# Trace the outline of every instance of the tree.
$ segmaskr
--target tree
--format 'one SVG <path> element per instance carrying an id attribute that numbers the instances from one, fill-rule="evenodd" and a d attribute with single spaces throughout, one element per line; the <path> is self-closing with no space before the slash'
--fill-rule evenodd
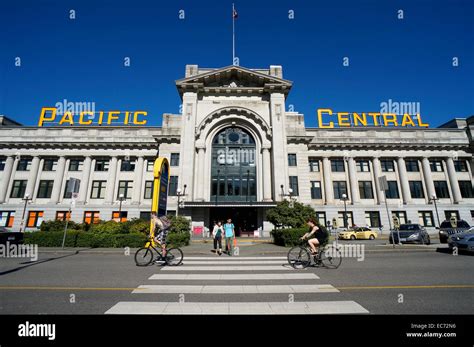
<path id="1" fill-rule="evenodd" d="M 274 224 L 276 228 L 284 228 L 288 227 L 295 228 L 303 227 L 307 221 L 311 217 L 316 218 L 316 214 L 314 210 L 311 206 L 302 204 L 298 202 L 294 202 L 291 208 L 289 204 L 289 201 L 285 200 L 284 201 L 278 202 L 276 207 L 271 208 L 267 212 L 267 220 Z"/>

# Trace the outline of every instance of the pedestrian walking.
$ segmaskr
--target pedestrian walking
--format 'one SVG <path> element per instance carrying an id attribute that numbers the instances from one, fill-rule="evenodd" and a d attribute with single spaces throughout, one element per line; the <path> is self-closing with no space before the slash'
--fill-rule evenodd
<path id="1" fill-rule="evenodd" d="M 218 256 L 222 255 L 222 247 L 223 229 L 222 224 L 219 220 L 214 226 L 212 234 L 213 234 L 214 246 L 214 251 Z M 219 248 L 216 247 L 219 246 Z"/>
<path id="2" fill-rule="evenodd" d="M 224 224 L 224 228 L 226 241 L 226 250 L 229 256 L 232 256 L 233 252 L 233 244 L 235 236 L 235 228 L 233 224 L 232 225 L 232 221 L 229 217 L 226 224 Z"/>

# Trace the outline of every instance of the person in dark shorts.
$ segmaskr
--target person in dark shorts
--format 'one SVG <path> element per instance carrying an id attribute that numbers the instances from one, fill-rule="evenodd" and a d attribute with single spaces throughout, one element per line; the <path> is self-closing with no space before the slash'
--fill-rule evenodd
<path id="1" fill-rule="evenodd" d="M 301 240 L 308 239 L 308 243 L 310 247 L 312 253 L 314 254 L 317 252 L 317 248 L 322 244 L 326 242 L 327 238 L 327 234 L 322 230 L 318 227 L 317 222 L 314 218 L 309 218 L 307 222 L 307 226 L 308 225 L 310 229 L 309 230 L 306 234 L 301 237 Z"/>

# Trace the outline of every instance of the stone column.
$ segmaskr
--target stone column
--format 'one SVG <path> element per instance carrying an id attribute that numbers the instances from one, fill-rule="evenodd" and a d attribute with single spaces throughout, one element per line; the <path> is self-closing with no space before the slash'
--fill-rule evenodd
<path id="1" fill-rule="evenodd" d="M 25 195 L 29 195 L 30 198 L 33 198 L 34 195 L 34 191 L 38 175 L 40 164 L 41 159 L 37 156 L 36 156 L 32 158 L 32 163 L 29 176 L 28 178 L 27 185 L 25 193 Z"/>
<path id="2" fill-rule="evenodd" d="M 204 170 L 205 150 L 205 146 L 203 145 L 198 145 L 197 148 L 197 167 L 196 186 L 197 184 L 196 191 L 196 199 L 200 201 L 204 201 L 204 182 L 201 181 L 204 179 Z"/>
<path id="3" fill-rule="evenodd" d="M 424 157 L 422 160 L 422 167 L 424 179 L 427 191 L 427 201 L 431 201 L 430 200 L 435 193 L 434 183 L 433 182 L 429 160 L 428 158 Z"/>
<path id="4" fill-rule="evenodd" d="M 135 169 L 134 176 L 134 185 L 132 199 L 131 205 L 139 205 L 141 201 L 142 193 L 141 187 L 142 187 L 144 164 L 144 158 L 142 157 L 138 157 L 137 162 Z"/>
<path id="5" fill-rule="evenodd" d="M 331 179 L 331 166 L 330 161 L 328 157 L 324 157 L 323 160 L 323 176 L 324 180 L 325 200 L 325 204 L 328 205 L 332 204 L 334 201 L 334 197 L 332 184 Z"/>
<path id="6" fill-rule="evenodd" d="M 380 189 L 379 177 L 383 176 L 382 175 L 380 160 L 377 156 L 373 158 L 373 162 L 374 178 L 376 191 L 377 201 L 378 204 L 381 204 L 385 202 L 385 192 Z"/>
<path id="7" fill-rule="evenodd" d="M 348 166 L 349 180 L 351 196 L 351 204 L 359 203 L 360 199 L 358 188 L 358 182 L 356 176 L 356 172 L 355 161 L 353 157 L 348 158 Z"/>
<path id="8" fill-rule="evenodd" d="M 462 198 L 457 178 L 456 177 L 456 173 L 454 164 L 452 156 L 445 159 L 447 160 L 446 161 L 447 171 L 453 197 L 452 198 L 454 203 L 457 204 L 462 201 Z"/>
<path id="9" fill-rule="evenodd" d="M 89 157 L 86 157 L 84 161 L 82 178 L 80 183 L 80 187 L 78 203 L 80 204 L 84 204 L 87 202 L 88 198 L 88 190 L 89 182 L 91 174 L 92 158 L 88 156 Z"/>
<path id="10" fill-rule="evenodd" d="M 4 203 L 6 200 L 8 187 L 12 176 L 13 167 L 14 161 L 14 157 L 10 156 L 6 158 L 6 161 L 5 166 L 3 172 L 3 177 L 0 188 L 0 203 Z"/>
<path id="11" fill-rule="evenodd" d="M 111 204 L 115 201 L 114 197 L 115 189 L 115 182 L 117 174 L 118 158 L 114 155 L 111 159 L 109 167 L 109 176 L 107 181 L 106 190 L 106 196 L 105 203 L 107 204 Z"/>
<path id="12" fill-rule="evenodd" d="M 398 167 L 399 178 L 402 191 L 402 199 L 404 204 L 412 203 L 411 202 L 411 198 L 408 179 L 405 161 L 403 157 L 399 157 L 397 161 Z"/>
<path id="13" fill-rule="evenodd" d="M 61 156 L 58 161 L 58 163 L 52 191 L 50 203 L 57 204 L 60 200 L 61 188 L 64 176 L 64 174 L 66 163 L 66 158 L 63 156 Z"/>
<path id="14" fill-rule="evenodd" d="M 263 177 L 262 176 L 263 183 L 263 200 L 266 201 L 272 201 L 271 176 L 272 178 L 271 171 L 271 170 L 270 147 L 263 147 L 262 150 L 262 155 Z"/>

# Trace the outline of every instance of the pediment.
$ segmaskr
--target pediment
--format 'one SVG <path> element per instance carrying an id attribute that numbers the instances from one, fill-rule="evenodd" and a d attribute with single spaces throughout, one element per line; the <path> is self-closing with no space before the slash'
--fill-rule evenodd
<path id="1" fill-rule="evenodd" d="M 237 66 L 230 66 L 213 70 L 176 81 L 176 84 L 181 94 L 186 90 L 194 90 L 198 89 L 207 91 L 212 90 L 225 90 L 232 91 L 232 89 L 239 90 L 246 89 L 244 90 L 261 89 L 262 91 L 266 88 L 281 89 L 288 91 L 292 87 L 292 82 L 278 77 L 268 75 L 262 72 L 248 69 Z"/>

